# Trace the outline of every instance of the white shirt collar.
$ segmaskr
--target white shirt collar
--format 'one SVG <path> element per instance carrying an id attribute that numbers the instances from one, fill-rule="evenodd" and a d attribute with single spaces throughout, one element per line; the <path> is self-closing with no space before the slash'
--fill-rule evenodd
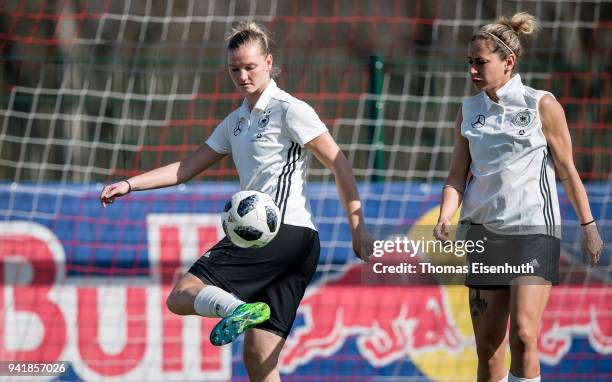
<path id="1" fill-rule="evenodd" d="M 511 77 L 511 79 L 502 86 L 496 93 L 499 100 L 497 103 L 490 99 L 490 98 L 485 91 L 482 92 L 484 100 L 488 111 L 492 105 L 496 104 L 504 106 L 511 102 L 512 100 L 522 96 L 524 92 L 524 88 L 519 74 L 516 74 Z"/>
<path id="2" fill-rule="evenodd" d="M 268 106 L 269 102 L 277 92 L 279 88 L 278 87 L 273 79 L 270 79 L 270 81 L 260 96 L 253 108 L 253 111 L 257 109 L 263 111 Z M 250 114 L 247 99 L 245 98 L 241 106 L 248 116 Z"/>

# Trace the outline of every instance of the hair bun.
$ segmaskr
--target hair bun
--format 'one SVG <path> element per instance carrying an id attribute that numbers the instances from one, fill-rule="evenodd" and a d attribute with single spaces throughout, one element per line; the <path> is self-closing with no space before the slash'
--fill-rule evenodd
<path id="1" fill-rule="evenodd" d="M 512 30 L 518 37 L 525 35 L 531 34 L 537 30 L 538 26 L 537 19 L 529 13 L 525 12 L 520 12 L 513 15 L 509 20 L 504 16 L 500 17 L 497 23 L 505 26 Z"/>

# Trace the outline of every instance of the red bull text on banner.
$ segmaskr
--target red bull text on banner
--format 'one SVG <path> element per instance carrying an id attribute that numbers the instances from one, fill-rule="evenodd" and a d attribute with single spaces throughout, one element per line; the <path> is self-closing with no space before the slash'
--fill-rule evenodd
<path id="1" fill-rule="evenodd" d="M 37 377 L 37 380 L 111 381 L 247 381 L 241 358 L 242 340 L 226 347 L 213 347 L 207 337 L 216 320 L 172 315 L 165 306 L 165 297 L 182 272 L 222 236 L 219 214 L 227 197 L 235 191 L 234 186 L 214 186 L 214 195 L 203 185 L 176 192 L 134 193 L 104 211 L 99 207 L 96 188 L 77 186 L 68 193 L 34 193 L 25 188 L 0 187 L 0 201 L 13 200 L 13 209 L 3 209 L 0 226 L 0 360 L 68 362 L 68 370 L 60 377 Z M 348 231 L 321 220 L 318 224 L 323 244 L 319 272 L 302 301 L 293 330 L 281 354 L 279 366 L 286 381 L 474 381 L 476 360 L 465 286 L 428 283 L 413 285 L 375 285 L 361 282 L 363 263 L 357 263 L 347 246 L 338 244 L 349 241 Z M 612 379 L 612 292 L 605 278 L 593 285 L 566 284 L 553 288 L 541 328 L 539 347 L 544 380 L 567 381 L 604 381 Z M 438 191 L 409 190 L 420 195 L 408 214 L 406 235 L 416 224 L 431 224 L 436 215 Z M 326 205 L 335 201 L 317 201 L 320 189 L 311 186 L 313 204 Z M 59 204 L 62 214 L 49 214 L 45 209 Z M 366 209 L 371 218 L 381 209 Z M 592 206 L 594 211 L 605 211 L 601 204 Z M 23 211 L 35 211 L 29 216 L 19 213 L 19 205 Z M 390 215 L 398 211 L 388 207 Z"/>

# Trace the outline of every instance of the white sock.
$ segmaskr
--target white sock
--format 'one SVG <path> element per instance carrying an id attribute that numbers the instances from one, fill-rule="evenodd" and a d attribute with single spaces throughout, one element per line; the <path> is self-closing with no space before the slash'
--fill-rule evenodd
<path id="1" fill-rule="evenodd" d="M 505 376 L 505 377 L 498 381 L 501 382 L 508 382 L 508 375 Z"/>
<path id="2" fill-rule="evenodd" d="M 229 316 L 236 308 L 245 303 L 233 295 L 220 288 L 210 285 L 208 285 L 200 290 L 200 291 L 194 300 L 194 310 L 200 315 L 206 317 L 221 317 L 221 318 Z"/>
<path id="3" fill-rule="evenodd" d="M 534 378 L 522 378 L 516 377 L 510 373 L 509 372 L 508 378 L 508 382 L 540 382 L 542 377 L 538 376 Z"/>

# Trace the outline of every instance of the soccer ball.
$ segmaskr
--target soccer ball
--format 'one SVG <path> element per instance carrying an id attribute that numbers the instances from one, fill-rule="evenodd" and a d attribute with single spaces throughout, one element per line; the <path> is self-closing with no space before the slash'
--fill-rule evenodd
<path id="1" fill-rule="evenodd" d="M 256 191 L 240 191 L 232 196 L 225 206 L 222 215 L 222 223 L 223 229 L 227 237 L 236 245 L 242 248 L 256 247 L 257 248 L 265 246 L 275 237 L 278 232 L 280 224 L 280 212 L 271 197 L 267 194 Z"/>

